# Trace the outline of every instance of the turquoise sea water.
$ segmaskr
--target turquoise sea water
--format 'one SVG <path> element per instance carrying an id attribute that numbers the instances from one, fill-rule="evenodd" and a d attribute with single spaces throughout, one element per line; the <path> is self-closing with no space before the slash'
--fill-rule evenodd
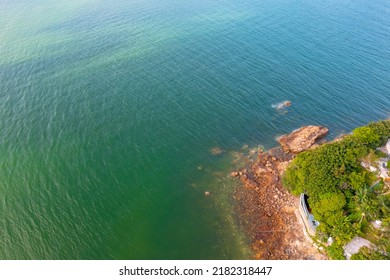
<path id="1" fill-rule="evenodd" d="M 248 259 L 250 252 L 232 213 L 231 182 L 223 177 L 228 173 L 231 160 L 230 151 L 239 150 L 242 145 L 273 147 L 276 137 L 308 123 L 329 126 L 331 138 L 368 122 L 390 117 L 390 2 L 386 0 L 328 0 L 320 1 L 298 0 L 166 0 L 85 0 L 79 1 L 1 0 L 0 8 L 0 259 Z M 275 110 L 272 105 L 284 100 L 291 100 L 293 105 L 285 112 Z M 225 152 L 218 156 L 210 155 L 210 148 L 220 146 Z M 204 191 L 211 191 L 213 195 L 205 198 Z"/>

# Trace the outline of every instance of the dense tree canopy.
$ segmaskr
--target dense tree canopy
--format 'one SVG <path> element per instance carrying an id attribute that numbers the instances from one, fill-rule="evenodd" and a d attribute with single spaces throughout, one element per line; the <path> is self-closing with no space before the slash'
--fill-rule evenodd
<path id="1" fill-rule="evenodd" d="M 289 166 L 283 177 L 283 183 L 288 190 L 296 195 L 305 192 L 309 197 L 309 203 L 316 219 L 321 221 L 317 231 L 325 237 L 332 236 L 338 245 L 344 244 L 355 235 L 360 234 L 366 230 L 369 221 L 376 219 L 390 219 L 390 200 L 389 195 L 383 195 L 378 188 L 372 186 L 377 177 L 363 168 L 361 164 L 362 158 L 369 157 L 373 158 L 376 153 L 375 149 L 385 143 L 390 137 L 390 121 L 380 121 L 354 130 L 352 134 L 344 137 L 340 140 L 322 145 L 315 149 L 304 152 L 298 155 Z M 339 250 L 334 247 L 329 249 L 335 256 L 339 255 Z"/>

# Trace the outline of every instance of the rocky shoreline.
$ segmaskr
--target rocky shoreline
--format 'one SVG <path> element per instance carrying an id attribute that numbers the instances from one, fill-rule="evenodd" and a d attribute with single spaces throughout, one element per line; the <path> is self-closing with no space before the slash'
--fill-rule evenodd
<path id="1" fill-rule="evenodd" d="M 327 134 L 328 129 L 320 126 L 305 126 L 287 135 L 282 136 L 277 140 L 282 146 L 265 151 L 259 151 L 253 161 L 248 166 L 232 172 L 231 176 L 240 179 L 242 187 L 237 188 L 234 193 L 236 213 L 238 213 L 239 223 L 249 238 L 253 252 L 253 259 L 271 259 L 275 260 L 296 259 L 327 259 L 326 254 L 320 251 L 313 243 L 310 237 L 308 237 L 298 211 L 298 198 L 287 192 L 282 185 L 282 176 L 288 165 L 297 154 L 317 146 L 321 143 L 321 139 Z"/>

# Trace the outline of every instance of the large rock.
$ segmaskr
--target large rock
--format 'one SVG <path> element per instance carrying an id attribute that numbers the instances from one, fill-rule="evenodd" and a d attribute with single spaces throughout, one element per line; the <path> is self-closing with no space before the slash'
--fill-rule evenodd
<path id="1" fill-rule="evenodd" d="M 297 153 L 310 149 L 316 142 L 316 141 L 324 136 L 328 133 L 328 128 L 320 126 L 306 126 L 298 129 L 294 131 L 290 134 L 279 137 L 278 141 L 281 145 L 284 151 L 288 152 Z"/>

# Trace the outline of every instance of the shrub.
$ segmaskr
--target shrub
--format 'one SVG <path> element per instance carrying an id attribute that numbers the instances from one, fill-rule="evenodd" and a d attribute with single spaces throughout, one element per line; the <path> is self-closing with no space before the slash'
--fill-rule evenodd
<path id="1" fill-rule="evenodd" d="M 379 145 L 381 137 L 377 134 L 376 135 L 375 130 L 368 126 L 364 126 L 366 127 L 360 127 L 353 130 L 353 133 L 355 140 L 361 143 L 370 147 L 375 147 Z"/>
<path id="2" fill-rule="evenodd" d="M 377 251 L 366 247 L 362 247 L 359 251 L 359 252 L 351 256 L 351 260 L 390 260 L 390 258 L 387 256 Z"/>
<path id="3" fill-rule="evenodd" d="M 330 246 L 326 247 L 326 251 L 329 257 L 334 260 L 345 260 L 345 256 L 343 254 L 343 248 L 339 245 L 335 243 L 334 243 Z"/>

